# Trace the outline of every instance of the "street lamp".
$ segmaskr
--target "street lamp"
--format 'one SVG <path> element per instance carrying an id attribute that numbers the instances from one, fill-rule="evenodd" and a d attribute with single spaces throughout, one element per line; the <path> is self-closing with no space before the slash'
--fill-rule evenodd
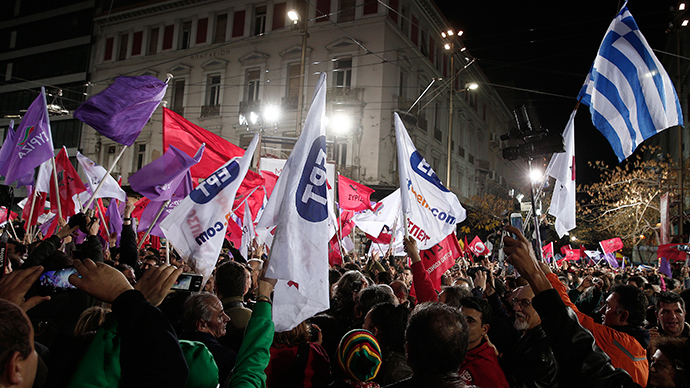
<path id="1" fill-rule="evenodd" d="M 299 13 L 294 10 L 290 10 L 287 14 L 290 20 L 296 25 L 298 25 L 302 33 L 302 43 L 300 67 L 300 74 L 298 98 L 297 104 L 296 127 L 296 136 L 299 137 L 301 130 L 301 125 L 303 110 L 303 95 L 305 72 L 306 52 L 308 35 L 308 18 L 304 18 L 301 23 L 299 23 L 301 19 Z M 304 9 L 308 9 L 308 7 Z"/>

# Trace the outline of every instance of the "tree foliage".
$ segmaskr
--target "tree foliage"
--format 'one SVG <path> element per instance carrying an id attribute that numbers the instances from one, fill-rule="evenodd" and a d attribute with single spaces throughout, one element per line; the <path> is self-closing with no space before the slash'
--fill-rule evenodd
<path id="1" fill-rule="evenodd" d="M 642 240 L 640 236 L 654 236 L 658 242 L 659 236 L 659 229 L 657 225 L 660 221 L 660 196 L 669 188 L 668 184 L 671 177 L 672 165 L 667 161 L 660 161 L 655 158 L 645 160 L 638 154 L 622 165 L 611 167 L 599 161 L 589 164 L 601 172 L 601 182 L 577 187 L 579 192 L 584 194 L 578 206 L 578 230 L 587 228 L 587 233 L 600 238 L 605 236 L 620 237 L 626 245 L 638 245 Z"/>
<path id="2" fill-rule="evenodd" d="M 471 202 L 472 206 L 468 211 L 467 219 L 472 227 L 477 230 L 492 231 L 496 228 L 502 225 L 505 213 L 513 210 L 513 202 L 508 198 L 501 197 L 491 194 L 482 194 L 471 197 Z"/>

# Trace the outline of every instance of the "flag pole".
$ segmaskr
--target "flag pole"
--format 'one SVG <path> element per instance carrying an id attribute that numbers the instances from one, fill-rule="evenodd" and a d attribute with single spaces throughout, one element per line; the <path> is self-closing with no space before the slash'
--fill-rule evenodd
<path id="1" fill-rule="evenodd" d="M 162 213 L 170 202 L 170 200 L 167 200 L 163 202 L 163 203 L 156 216 L 147 230 L 145 234 L 141 239 L 138 245 L 137 249 L 140 249 L 148 235 L 149 235 L 151 231 L 160 217 Z"/>
<path id="2" fill-rule="evenodd" d="M 34 208 L 36 197 L 36 187 L 34 187 L 31 194 L 32 198 L 32 202 L 30 208 L 29 218 L 27 221 L 27 228 L 26 226 L 27 232 L 25 237 L 25 241 L 26 240 L 28 236 L 29 239 L 26 241 L 30 244 L 32 241 L 32 236 L 29 232 L 31 228 L 31 224 L 33 216 Z"/>
<path id="3" fill-rule="evenodd" d="M 124 145 L 120 152 L 110 165 L 107 172 L 101 179 L 98 186 L 97 186 L 88 202 L 82 207 L 81 212 L 83 212 L 90 207 L 97 194 L 103 185 L 106 180 L 107 176 L 109 176 L 120 159 L 125 151 L 129 146 Z"/>
<path id="4" fill-rule="evenodd" d="M 169 239 L 166 238 L 166 264 L 169 265 L 170 263 L 170 243 Z"/>
<path id="5" fill-rule="evenodd" d="M 98 206 L 98 211 L 99 217 L 109 239 L 110 235 L 109 230 L 107 223 L 105 221 L 104 215 L 101 209 L 101 206 Z"/>
<path id="6" fill-rule="evenodd" d="M 18 237 L 17 236 L 16 231 L 13 225 L 13 224 L 9 218 L 10 214 L 10 210 L 8 206 L 7 211 L 7 222 L 10 226 L 11 231 L 12 229 L 12 234 L 14 235 L 14 239 L 17 241 L 19 241 Z"/>
<path id="7" fill-rule="evenodd" d="M 56 164 L 55 157 L 52 158 L 53 172 L 53 176 L 54 180 L 56 197 L 55 199 L 51 198 L 51 201 L 56 200 L 57 204 L 58 214 L 58 219 L 62 219 L 62 212 L 60 198 L 58 181 Z"/>

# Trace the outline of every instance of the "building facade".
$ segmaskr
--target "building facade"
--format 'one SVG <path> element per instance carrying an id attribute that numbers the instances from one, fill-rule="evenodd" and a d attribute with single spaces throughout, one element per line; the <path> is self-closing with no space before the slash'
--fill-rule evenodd
<path id="1" fill-rule="evenodd" d="M 245 148 L 255 131 L 263 132 L 261 157 L 287 158 L 308 106 L 320 71 L 328 74 L 327 116 L 331 158 L 340 173 L 385 193 L 399 186 L 392 112 L 399 112 L 417 147 L 445 183 L 466 203 L 474 195 L 484 193 L 506 194 L 516 176 L 515 170 L 501 158 L 499 137 L 512 123 L 512 116 L 457 37 L 445 42 L 440 33 L 451 28 L 431 0 L 387 0 L 385 4 L 369 0 L 273 0 L 257 1 L 175 0 L 144 2 L 96 15 L 90 73 L 89 96 L 103 90 L 118 75 L 152 75 L 163 79 L 172 74 L 163 104 L 196 124 Z M 113 172 L 125 178 L 163 153 L 161 108 L 153 116 L 134 145 L 126 151 Z M 121 147 L 84 125 L 81 146 L 85 155 L 107 167 Z M 452 136 L 448 137 L 451 88 L 453 95 Z M 293 9 L 301 19 L 295 24 L 287 15 Z M 450 183 L 446 182 L 449 148 L 450 152 Z M 453 60 L 443 44 L 452 44 Z M 480 88 L 471 91 L 466 85 L 477 82 Z M 304 61 L 304 81 L 299 80 Z M 306 31 L 306 50 L 302 54 Z M 303 101 L 300 115 L 300 93 Z"/>

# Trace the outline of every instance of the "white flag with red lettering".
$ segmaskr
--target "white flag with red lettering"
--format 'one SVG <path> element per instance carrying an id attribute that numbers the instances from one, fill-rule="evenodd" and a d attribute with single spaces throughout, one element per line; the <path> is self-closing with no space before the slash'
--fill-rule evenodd
<path id="1" fill-rule="evenodd" d="M 444 239 L 451 233 L 455 231 L 455 226 L 466 218 L 466 212 L 456 195 L 444 186 L 432 168 L 416 149 L 409 136 L 400 117 L 395 113 L 395 125 L 398 156 L 399 177 L 401 189 L 402 210 L 407 216 L 409 234 L 416 239 L 419 251 L 429 249 Z"/>
<path id="2" fill-rule="evenodd" d="M 275 289 L 273 305 L 273 318 L 276 332 L 289 331 L 306 319 L 329 308 L 328 264 L 330 232 L 326 164 L 327 159 L 325 130 L 326 74 L 322 73 L 317 84 L 314 96 L 301 134 L 284 166 L 256 228 L 269 228 L 276 226 L 270 253 L 270 262 L 265 276 L 278 280 Z"/>

